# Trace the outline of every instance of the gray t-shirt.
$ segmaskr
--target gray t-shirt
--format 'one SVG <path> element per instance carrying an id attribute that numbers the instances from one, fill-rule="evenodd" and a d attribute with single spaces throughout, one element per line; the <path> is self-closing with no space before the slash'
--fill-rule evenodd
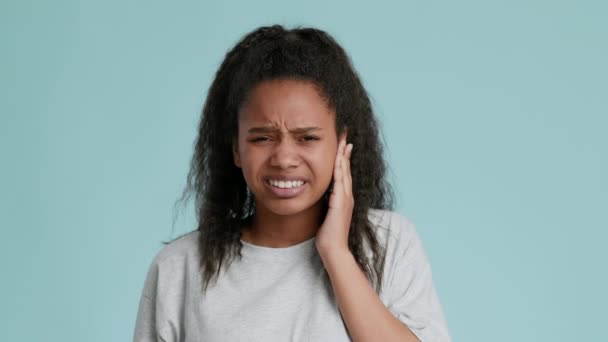
<path id="1" fill-rule="evenodd" d="M 324 283 L 324 266 L 315 246 L 314 238 L 286 248 L 274 248 L 258 246 L 243 241 L 242 259 L 235 258 L 226 272 L 223 267 L 217 283 L 210 283 L 206 295 L 202 294 L 197 245 L 199 231 L 193 231 L 163 247 L 151 263 L 140 300 L 133 342 L 163 341 L 167 342 L 262 341 L 351 341 L 332 292 Z M 446 322 L 432 278 L 431 268 L 415 226 L 403 216 L 393 211 L 370 209 L 369 217 L 375 228 L 380 243 L 387 248 L 382 286 L 379 297 L 386 307 L 423 342 L 451 342 Z M 372 253 L 367 249 L 369 258 Z"/>

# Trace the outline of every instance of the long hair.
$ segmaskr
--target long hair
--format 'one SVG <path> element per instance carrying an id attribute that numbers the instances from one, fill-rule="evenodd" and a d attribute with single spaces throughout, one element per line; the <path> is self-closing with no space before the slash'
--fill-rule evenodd
<path id="1" fill-rule="evenodd" d="M 238 135 L 238 112 L 252 88 L 262 81 L 276 79 L 290 79 L 311 82 L 335 113 L 336 135 L 348 128 L 348 140 L 357 147 L 351 158 L 352 189 L 354 198 L 354 205 L 348 241 L 349 248 L 368 280 L 374 284 L 376 292 L 380 292 L 386 250 L 377 240 L 373 225 L 368 218 L 369 208 L 393 210 L 393 191 L 385 177 L 386 169 L 377 121 L 372 109 L 369 97 L 343 48 L 327 33 L 319 29 L 297 27 L 291 30 L 277 24 L 258 28 L 247 34 L 228 52 L 216 73 L 205 100 L 186 186 L 179 201 L 195 195 L 195 206 L 198 222 L 200 267 L 203 293 L 213 279 L 217 279 L 224 263 L 227 268 L 237 255 L 241 258 L 241 228 L 250 221 L 255 212 L 254 197 L 248 189 L 241 169 L 234 165 L 231 145 Z M 372 250 L 373 258 L 366 257 L 364 242 Z M 328 274 L 325 269 L 326 286 L 330 287 Z M 322 201 L 327 202 L 327 191 Z"/>

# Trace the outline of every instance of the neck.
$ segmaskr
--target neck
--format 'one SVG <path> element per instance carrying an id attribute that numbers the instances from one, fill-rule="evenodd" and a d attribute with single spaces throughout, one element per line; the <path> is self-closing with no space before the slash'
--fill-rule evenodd
<path id="1" fill-rule="evenodd" d="M 256 205 L 256 211 L 250 222 L 252 223 L 244 227 L 242 231 L 242 240 L 260 246 L 275 248 L 282 248 L 292 246 L 308 240 L 312 238 L 316 235 L 321 223 L 322 216 L 324 216 L 326 209 L 322 201 L 319 202 L 307 210 L 293 215 L 278 215 L 261 206 Z"/>

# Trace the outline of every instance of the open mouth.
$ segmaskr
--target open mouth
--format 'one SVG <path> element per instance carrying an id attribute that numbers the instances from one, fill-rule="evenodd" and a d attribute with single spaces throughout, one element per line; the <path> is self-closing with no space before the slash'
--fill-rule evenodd
<path id="1" fill-rule="evenodd" d="M 265 183 L 270 190 L 275 196 L 283 198 L 289 198 L 294 197 L 300 194 L 305 188 L 308 183 L 305 181 L 300 180 L 288 181 L 281 181 L 266 179 Z"/>
<path id="2" fill-rule="evenodd" d="M 281 189 L 285 189 L 296 188 L 301 186 L 305 184 L 306 182 L 302 180 L 285 181 L 281 181 L 268 179 L 265 181 L 270 185 Z"/>

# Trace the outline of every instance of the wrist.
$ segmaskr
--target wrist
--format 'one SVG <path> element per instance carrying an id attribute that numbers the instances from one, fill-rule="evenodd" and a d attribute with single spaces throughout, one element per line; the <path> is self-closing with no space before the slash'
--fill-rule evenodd
<path id="1" fill-rule="evenodd" d="M 336 246 L 327 246 L 323 247 L 317 247 L 317 250 L 324 263 L 331 260 L 344 258 L 353 256 L 351 252 L 347 246 L 338 247 Z"/>

